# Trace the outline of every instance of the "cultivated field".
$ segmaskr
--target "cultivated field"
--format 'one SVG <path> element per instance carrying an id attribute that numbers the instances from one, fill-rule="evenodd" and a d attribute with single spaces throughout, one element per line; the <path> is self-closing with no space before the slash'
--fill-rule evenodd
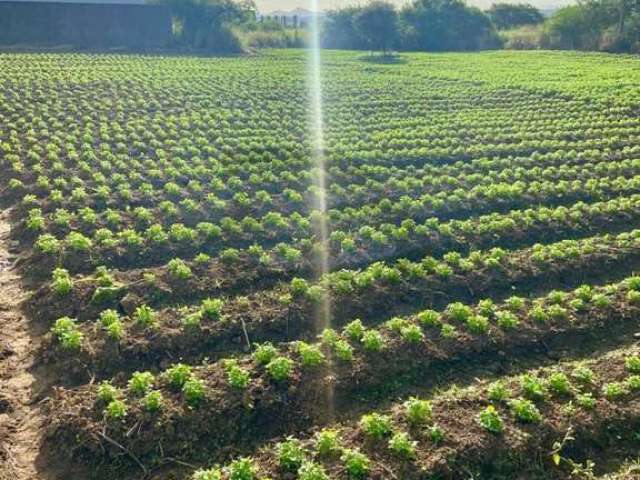
<path id="1" fill-rule="evenodd" d="M 461 54 L 407 54 L 388 62 L 354 52 L 323 52 L 324 171 L 320 172 L 310 136 L 310 100 L 307 61 L 301 50 L 234 58 L 205 58 L 61 54 L 0 54 L 0 286 L 0 479 L 153 479 L 234 480 L 283 479 L 498 479 L 637 478 L 640 437 L 640 291 L 640 219 L 640 57 L 544 52 Z"/>

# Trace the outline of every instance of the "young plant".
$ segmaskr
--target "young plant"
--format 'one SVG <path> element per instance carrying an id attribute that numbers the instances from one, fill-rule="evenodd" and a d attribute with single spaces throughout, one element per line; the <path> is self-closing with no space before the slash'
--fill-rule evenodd
<path id="1" fill-rule="evenodd" d="M 256 480 L 256 469 L 252 461 L 248 458 L 240 458 L 231 462 L 228 468 L 228 480 Z"/>
<path id="2" fill-rule="evenodd" d="M 294 363 L 292 360 L 285 357 L 275 357 L 266 365 L 266 369 L 269 374 L 271 378 L 278 382 L 282 382 L 290 378 L 293 372 Z"/>
<path id="3" fill-rule="evenodd" d="M 205 397 L 205 390 L 204 383 L 199 379 L 191 377 L 183 384 L 182 391 L 185 397 L 186 402 L 193 407 L 198 405 Z"/>
<path id="4" fill-rule="evenodd" d="M 224 306 L 224 301 L 220 299 L 213 299 L 209 298 L 202 301 L 201 311 L 206 318 L 213 320 L 219 320 L 222 315 L 222 310 Z"/>
<path id="5" fill-rule="evenodd" d="M 538 423 L 542 420 L 542 416 L 540 412 L 534 404 L 530 400 L 524 399 L 515 399 L 509 402 L 513 412 L 517 420 L 523 423 Z"/>
<path id="6" fill-rule="evenodd" d="M 415 457 L 416 453 L 416 449 L 417 441 L 412 441 L 407 432 L 396 432 L 391 438 L 388 443 L 389 449 L 398 456 L 407 459 L 411 459 Z"/>
<path id="7" fill-rule="evenodd" d="M 422 400 L 415 397 L 411 397 L 403 404 L 405 419 L 414 426 L 423 425 L 431 421 L 432 415 L 432 406 L 430 402 L 426 400 Z"/>
<path id="8" fill-rule="evenodd" d="M 301 363 L 303 367 L 313 367 L 317 366 L 321 364 L 325 361 L 325 356 L 317 345 L 310 345 L 307 343 L 302 341 L 296 342 L 296 349 L 300 357 Z"/>
<path id="9" fill-rule="evenodd" d="M 127 406 L 124 401 L 115 399 L 109 402 L 106 407 L 103 413 L 105 417 L 109 420 L 115 421 L 124 419 L 128 412 Z"/>
<path id="10" fill-rule="evenodd" d="M 165 374 L 168 378 L 171 386 L 177 389 L 181 389 L 187 381 L 191 378 L 192 370 L 190 366 L 180 363 L 175 364 L 166 370 Z"/>
<path id="11" fill-rule="evenodd" d="M 70 275 L 68 271 L 62 268 L 56 268 L 53 272 L 52 277 L 52 281 L 51 288 L 56 294 L 60 296 L 64 296 L 70 293 L 73 287 L 73 282 Z"/>
<path id="12" fill-rule="evenodd" d="M 156 412 L 162 409 L 164 401 L 163 397 L 160 391 L 154 390 L 155 391 L 150 391 L 143 397 L 141 402 L 144 409 L 149 412 Z"/>
<path id="13" fill-rule="evenodd" d="M 301 444 L 298 440 L 289 437 L 287 440 L 278 444 L 276 449 L 279 465 L 283 470 L 296 471 L 301 467 L 306 458 L 305 452 Z"/>
<path id="14" fill-rule="evenodd" d="M 384 349 L 385 343 L 384 338 L 380 332 L 376 330 L 368 330 L 363 333 L 361 341 L 365 350 L 371 352 L 378 352 Z"/>
<path id="15" fill-rule="evenodd" d="M 139 324 L 145 327 L 152 327 L 156 325 L 156 314 L 154 310 L 150 307 L 146 305 L 139 305 L 135 310 L 133 316 L 134 320 Z"/>
<path id="16" fill-rule="evenodd" d="M 304 462 L 298 470 L 298 480 L 329 480 L 329 476 L 327 474 L 325 470 L 322 466 L 318 464 L 313 462 L 308 461 Z"/>
<path id="17" fill-rule="evenodd" d="M 340 440 L 338 431 L 330 429 L 322 429 L 316 436 L 315 446 L 319 456 L 327 458 L 333 456 L 340 452 L 341 449 L 340 444 Z"/>
<path id="18" fill-rule="evenodd" d="M 478 420 L 481 426 L 486 430 L 491 433 L 497 434 L 502 432 L 504 428 L 502 420 L 499 415 L 497 411 L 493 405 L 488 405 L 479 415 Z"/>
<path id="19" fill-rule="evenodd" d="M 128 382 L 128 387 L 131 392 L 135 395 L 141 396 L 147 393 L 153 386 L 155 379 L 151 372 L 134 372 Z"/>
<path id="20" fill-rule="evenodd" d="M 350 450 L 345 450 L 341 458 L 342 462 L 344 463 L 346 472 L 352 477 L 357 478 L 364 478 L 369 473 L 371 462 L 367 456 L 357 450 L 348 449 Z"/>
<path id="21" fill-rule="evenodd" d="M 387 435 L 391 432 L 392 426 L 391 418 L 389 416 L 376 413 L 363 415 L 360 421 L 360 425 L 364 433 L 368 436 L 374 439 L 380 439 Z"/>
<path id="22" fill-rule="evenodd" d="M 257 346 L 255 350 L 252 355 L 253 359 L 260 365 L 266 365 L 270 363 L 278 354 L 278 350 L 272 344 L 268 342 Z"/>

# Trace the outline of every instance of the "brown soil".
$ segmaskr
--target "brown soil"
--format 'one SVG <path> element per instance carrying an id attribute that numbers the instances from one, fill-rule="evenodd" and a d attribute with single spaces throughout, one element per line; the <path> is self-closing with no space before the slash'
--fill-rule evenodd
<path id="1" fill-rule="evenodd" d="M 9 211 L 5 210 L 0 215 L 0 331 L 2 332 L 0 340 L 0 480 L 31 480 L 53 478 L 41 459 L 40 447 L 45 418 L 41 410 L 41 406 L 46 397 L 50 384 L 44 371 L 36 367 L 36 352 L 39 346 L 41 332 L 46 326 L 36 327 L 30 323 L 20 309 L 20 303 L 26 296 L 16 265 L 19 245 L 11 243 L 10 236 Z"/>

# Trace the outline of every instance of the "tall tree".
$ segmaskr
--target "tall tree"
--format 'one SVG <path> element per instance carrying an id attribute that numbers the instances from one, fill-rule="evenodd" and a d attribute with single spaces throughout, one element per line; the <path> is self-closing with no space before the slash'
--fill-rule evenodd
<path id="1" fill-rule="evenodd" d="M 543 23 L 544 17 L 538 9 L 529 4 L 496 3 L 492 5 L 490 9 L 486 12 L 489 16 L 497 28 L 503 30 L 509 29 L 524 25 Z"/>
<path id="2" fill-rule="evenodd" d="M 501 45 L 493 25 L 488 16 L 475 7 L 469 7 L 461 0 L 415 0 L 412 4 L 405 6 L 401 12 L 400 17 L 403 27 L 406 48 L 416 50 L 438 51 L 453 50 L 477 50 L 485 48 L 495 48 Z"/>
<path id="3" fill-rule="evenodd" d="M 398 20 L 398 14 L 393 4 L 380 0 L 374 0 L 359 11 L 354 20 L 355 26 L 357 30 L 372 50 L 380 50 L 385 54 L 396 45 L 399 37 Z"/>

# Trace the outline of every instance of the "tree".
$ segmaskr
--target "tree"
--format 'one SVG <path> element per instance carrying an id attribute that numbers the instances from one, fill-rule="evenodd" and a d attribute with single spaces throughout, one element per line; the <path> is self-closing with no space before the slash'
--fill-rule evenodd
<path id="1" fill-rule="evenodd" d="M 255 16 L 255 4 L 251 2 L 236 3 L 231 0 L 149 0 L 149 3 L 161 4 L 169 6 L 174 23 L 177 27 L 174 31 L 177 43 L 183 46 L 193 48 L 202 48 L 222 52 L 240 51 L 241 47 L 238 40 L 229 28 L 229 24 L 245 21 L 253 15 Z"/>
<path id="2" fill-rule="evenodd" d="M 461 0 L 417 0 L 402 9 L 400 16 L 406 49 L 433 51 L 477 50 L 487 48 L 495 48 L 500 46 L 500 41 L 493 25 L 488 16 L 475 7 L 469 7 Z"/>
<path id="3" fill-rule="evenodd" d="M 492 5 L 490 9 L 486 12 L 489 16 L 496 27 L 502 30 L 510 29 L 524 25 L 530 25 L 542 23 L 544 21 L 544 17 L 540 11 L 532 5 L 523 4 L 497 3 Z"/>
<path id="4" fill-rule="evenodd" d="M 361 50 L 367 48 L 367 43 L 356 27 L 355 23 L 355 19 L 362 9 L 358 7 L 347 7 L 340 9 L 334 10 L 327 12 L 323 23 L 322 44 L 323 48 L 348 49 Z"/>
<path id="5" fill-rule="evenodd" d="M 399 36 L 398 23 L 398 15 L 393 4 L 380 0 L 375 0 L 361 9 L 354 18 L 354 24 L 356 29 L 372 50 L 380 50 L 386 55 L 389 50 L 396 46 Z"/>

